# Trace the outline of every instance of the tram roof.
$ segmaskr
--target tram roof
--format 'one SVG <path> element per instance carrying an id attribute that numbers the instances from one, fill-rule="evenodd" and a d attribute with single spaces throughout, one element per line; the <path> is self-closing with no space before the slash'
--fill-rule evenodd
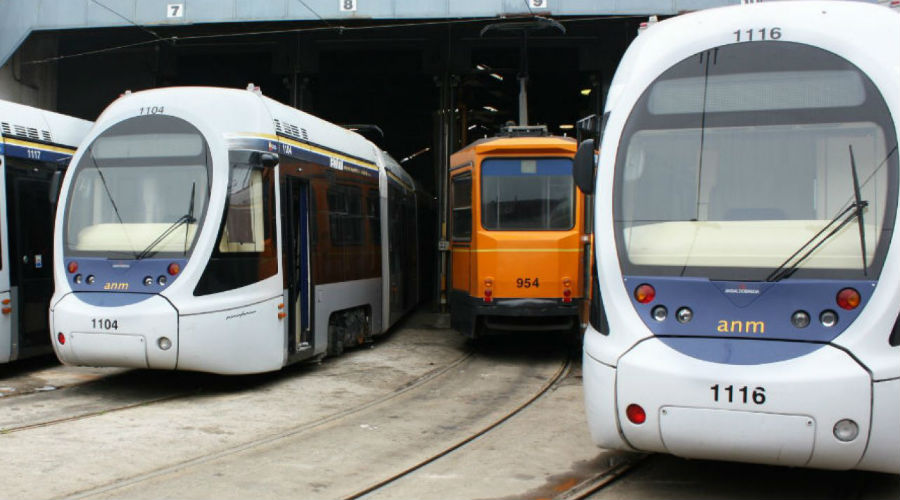
<path id="1" fill-rule="evenodd" d="M 92 122 L 74 117 L 8 101 L 0 100 L 0 133 L 5 137 L 59 144 L 76 147 L 91 128 Z"/>
<path id="2" fill-rule="evenodd" d="M 499 136 L 480 139 L 468 145 L 456 153 L 470 151 L 476 154 L 505 153 L 513 153 L 517 151 L 533 151 L 569 153 L 574 153 L 577 148 L 577 142 L 574 138 L 555 136 L 533 137 L 515 137 Z"/>

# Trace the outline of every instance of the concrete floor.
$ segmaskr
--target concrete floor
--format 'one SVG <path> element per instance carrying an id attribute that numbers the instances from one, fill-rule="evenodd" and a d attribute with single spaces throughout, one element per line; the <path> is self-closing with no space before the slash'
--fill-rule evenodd
<path id="1" fill-rule="evenodd" d="M 319 364 L 293 366 L 276 373 L 241 377 L 228 377 L 191 373 L 62 367 L 49 360 L 32 360 L 0 368 L 0 498 L 335 498 L 349 496 L 468 438 L 531 398 L 563 367 L 568 354 L 565 339 L 531 335 L 510 335 L 472 344 L 446 327 L 446 317 L 420 312 L 370 346 L 363 346 Z M 612 464 L 618 455 L 592 445 L 585 422 L 579 365 L 576 360 L 565 377 L 538 400 L 489 433 L 369 495 L 365 498 L 553 498 Z M 590 498 L 900 498 L 900 476 L 854 472 L 827 472 L 652 456 Z"/>

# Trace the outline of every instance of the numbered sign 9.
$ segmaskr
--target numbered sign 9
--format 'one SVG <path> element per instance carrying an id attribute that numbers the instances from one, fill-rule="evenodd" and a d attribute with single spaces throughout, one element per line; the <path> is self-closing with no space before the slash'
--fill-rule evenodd
<path id="1" fill-rule="evenodd" d="M 355 12 L 357 9 L 357 0 L 338 0 L 339 4 L 339 8 L 341 12 Z"/>
<path id="2" fill-rule="evenodd" d="M 549 9 L 549 0 L 527 0 L 528 4 L 531 9 Z"/>

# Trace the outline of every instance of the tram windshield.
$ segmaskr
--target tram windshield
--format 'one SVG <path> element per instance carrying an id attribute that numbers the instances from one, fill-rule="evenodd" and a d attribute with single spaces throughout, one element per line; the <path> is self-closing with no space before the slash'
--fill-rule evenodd
<path id="1" fill-rule="evenodd" d="M 574 181 L 572 173 L 572 160 L 567 158 L 491 158 L 483 160 L 481 173 L 482 181 L 482 226 L 488 230 L 568 230 L 574 226 Z"/>
<path id="2" fill-rule="evenodd" d="M 66 251 L 73 255 L 98 255 L 137 259 L 153 256 L 185 256 L 192 249 L 205 213 L 209 195 L 210 162 L 208 146 L 199 131 L 183 120 L 166 116 L 134 117 L 110 127 L 86 148 L 76 169 L 69 193 L 63 232 Z"/>
<path id="3" fill-rule="evenodd" d="M 616 160 L 614 216 L 620 261 L 625 274 L 700 276 L 723 280 L 765 280 L 810 240 L 817 246 L 797 267 L 794 278 L 877 279 L 894 226 L 897 191 L 897 139 L 892 118 L 878 90 L 858 68 L 836 55 L 811 46 L 781 42 L 760 42 L 724 46 L 692 56 L 667 70 L 643 94 L 625 125 Z M 815 235 L 856 201 L 853 183 L 854 167 L 861 187 L 862 223 L 854 218 L 835 233 Z"/>

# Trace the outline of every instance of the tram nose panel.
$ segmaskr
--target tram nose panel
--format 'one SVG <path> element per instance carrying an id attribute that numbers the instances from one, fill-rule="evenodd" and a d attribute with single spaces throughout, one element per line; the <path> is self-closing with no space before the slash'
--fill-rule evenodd
<path id="1" fill-rule="evenodd" d="M 52 340 L 57 354 L 61 361 L 67 364 L 90 366 L 114 366 L 140 368 L 174 369 L 177 363 L 178 341 L 178 311 L 161 296 L 154 295 L 138 302 L 108 307 L 93 305 L 79 298 L 80 293 L 73 293 L 66 296 L 52 309 Z"/>
<path id="2" fill-rule="evenodd" d="M 669 453 L 689 458 L 742 461 L 780 465 L 843 469 L 855 467 L 865 451 L 869 432 L 871 408 L 871 379 L 866 371 L 842 351 L 828 346 L 790 361 L 755 365 L 731 365 L 708 362 L 685 356 L 651 337 L 620 358 L 616 383 L 617 416 L 624 438 L 636 449 Z M 849 440 L 838 440 L 837 423 L 852 420 L 858 427 L 858 434 Z M 636 423 L 634 404 L 641 408 L 644 422 Z M 831 398 L 830 394 L 847 395 L 838 400 Z M 772 348 L 778 348 L 778 341 L 772 341 Z"/>

